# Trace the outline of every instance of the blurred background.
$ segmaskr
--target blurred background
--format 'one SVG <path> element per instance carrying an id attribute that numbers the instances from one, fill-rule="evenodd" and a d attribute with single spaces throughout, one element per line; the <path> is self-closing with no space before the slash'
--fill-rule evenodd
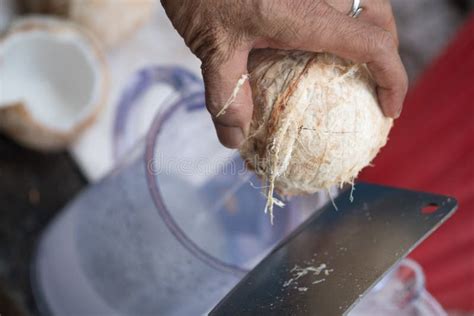
<path id="1" fill-rule="evenodd" d="M 25 16 L 33 13 L 40 16 L 57 16 L 69 19 L 81 25 L 95 40 L 100 51 L 98 61 L 103 55 L 106 65 L 108 87 L 101 110 L 90 124 L 74 133 L 74 137 L 52 151 L 46 150 L 36 143 L 14 134 L 19 130 L 8 130 L 0 135 L 0 315 L 39 315 L 38 307 L 33 298 L 30 280 L 30 270 L 39 236 L 57 213 L 83 189 L 106 175 L 130 151 L 134 144 L 144 136 L 150 125 L 158 104 L 165 102 L 173 94 L 165 87 L 150 92 L 140 102 L 139 108 L 129 112 L 125 100 L 130 93 L 130 89 L 140 77 L 139 71 L 151 69 L 156 65 L 178 65 L 189 70 L 190 74 L 200 77 L 198 60 L 191 55 L 169 23 L 159 2 L 129 0 L 127 4 L 119 5 L 111 3 L 72 10 L 61 0 L 42 1 L 38 0 L 0 0 L 0 32 L 6 37 L 12 34 L 12 26 Z M 472 18 L 473 0 L 392 0 L 400 38 L 400 52 L 414 88 L 426 69 L 441 56 L 467 20 Z M 468 315 L 468 305 L 458 304 L 442 297 L 437 297 L 453 315 Z M 4 77 L 0 76 L 0 95 L 5 93 L 6 82 Z M 130 3 L 140 8 L 127 9 Z M 473 251 L 472 242 L 466 251 Z M 8 122 L 0 118 L 0 125 Z M 0 46 L 0 64 L 3 57 Z"/>

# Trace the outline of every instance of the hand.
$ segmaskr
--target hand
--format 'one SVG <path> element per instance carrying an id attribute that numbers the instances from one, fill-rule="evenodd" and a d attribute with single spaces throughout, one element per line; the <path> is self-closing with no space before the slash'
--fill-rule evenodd
<path id="1" fill-rule="evenodd" d="M 366 63 L 378 85 L 377 91 L 380 104 L 386 116 L 395 118 L 399 116 L 408 85 L 407 76 L 398 52 L 398 40 L 396 27 L 389 0 L 362 0 L 363 11 L 357 19 L 352 18 L 347 15 L 352 5 L 352 0 L 162 0 L 163 5 L 171 21 L 190 49 L 202 62 L 202 70 L 206 91 L 206 103 L 214 122 L 219 139 L 223 145 L 233 148 L 239 147 L 247 134 L 252 115 L 253 105 L 250 86 L 248 82 L 243 85 L 234 101 L 223 115 L 217 115 L 232 93 L 240 77 L 247 72 L 247 63 L 249 52 L 255 48 L 291 49 L 318 52 L 329 52 L 357 63 Z"/>

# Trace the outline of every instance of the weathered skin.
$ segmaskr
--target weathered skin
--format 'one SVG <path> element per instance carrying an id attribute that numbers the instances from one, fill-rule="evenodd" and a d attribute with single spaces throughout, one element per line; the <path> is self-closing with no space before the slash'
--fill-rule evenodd
<path id="1" fill-rule="evenodd" d="M 316 52 L 330 52 L 355 63 L 366 63 L 377 84 L 378 97 L 385 116 L 397 117 L 400 113 L 408 85 L 406 73 L 397 50 L 398 42 L 394 20 L 389 0 L 363 1 L 364 11 L 356 20 L 346 15 L 353 1 L 347 0 L 178 0 L 161 0 L 163 5 L 171 21 L 190 49 L 202 62 L 202 68 L 206 89 L 207 106 L 213 118 L 220 141 L 228 147 L 239 147 L 247 135 L 253 111 L 252 93 L 248 81 L 243 85 L 237 97 L 223 116 L 216 116 L 231 95 L 236 84 L 243 74 L 247 73 L 247 64 L 250 51 L 257 48 L 268 48 L 300 50 Z"/>

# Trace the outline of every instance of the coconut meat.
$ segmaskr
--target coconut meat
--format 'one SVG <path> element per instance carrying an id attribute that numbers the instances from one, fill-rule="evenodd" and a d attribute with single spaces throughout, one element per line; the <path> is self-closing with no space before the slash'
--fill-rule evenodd
<path id="1" fill-rule="evenodd" d="M 72 128 L 83 119 L 88 116 L 98 102 L 101 87 L 98 61 L 91 48 L 79 37 L 69 34 L 59 34 L 37 31 L 15 33 L 6 38 L 0 47 L 0 107 L 18 104 L 23 104 L 35 120 L 53 130 L 66 131 Z"/>

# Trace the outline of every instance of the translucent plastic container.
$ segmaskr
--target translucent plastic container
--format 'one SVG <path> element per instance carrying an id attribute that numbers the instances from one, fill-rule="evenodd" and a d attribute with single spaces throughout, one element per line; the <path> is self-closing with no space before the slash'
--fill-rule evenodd
<path id="1" fill-rule="evenodd" d="M 201 315 L 213 308 L 249 270 L 253 268 L 274 246 L 329 200 L 326 193 L 288 200 L 283 208 L 275 207 L 275 224 L 271 225 L 268 215 L 264 213 L 265 198 L 258 187 L 262 184 L 253 174 L 247 171 L 237 151 L 226 149 L 219 144 L 210 118 L 205 107 L 201 81 L 182 69 L 166 67 L 153 67 L 139 72 L 125 92 L 119 107 L 115 132 L 115 153 L 122 158 L 116 169 L 103 180 L 87 189 L 66 207 L 44 233 L 37 250 L 32 276 L 36 299 L 45 315 Z M 377 294 L 380 288 L 384 291 L 398 278 L 392 273 L 374 289 L 367 299 L 374 300 L 354 311 L 354 315 L 392 315 L 384 312 L 389 307 L 399 311 L 398 315 L 443 315 L 432 312 L 423 314 L 403 313 L 408 308 L 393 303 L 392 297 Z M 165 86 L 170 97 L 161 97 L 157 116 L 149 108 L 141 112 L 140 103 L 148 91 L 157 85 Z M 126 131 L 135 130 L 133 124 L 140 124 L 143 113 L 153 116 L 146 138 L 137 142 L 137 135 Z M 417 300 L 407 300 L 407 305 L 412 306 Z M 362 308 L 372 308 L 369 314 Z"/>
<path id="2" fill-rule="evenodd" d="M 87 189 L 62 212 L 45 232 L 38 248 L 36 262 L 33 268 L 33 279 L 37 298 L 47 315 L 199 315 L 207 312 L 253 267 L 282 239 L 326 202 L 326 195 L 292 199 L 284 208 L 275 208 L 275 225 L 271 225 L 268 215 L 264 213 L 265 198 L 259 189 L 260 181 L 246 170 L 237 151 L 226 149 L 218 142 L 212 122 L 205 107 L 202 83 L 185 70 L 159 67 L 140 71 L 120 102 L 117 127 L 114 134 L 116 138 L 116 154 L 123 157 L 117 168 L 103 180 Z M 129 126 L 140 114 L 140 101 L 153 86 L 164 84 L 175 91 L 174 96 L 163 99 L 146 138 L 132 146 L 134 135 L 127 135 L 126 130 L 134 130 Z"/>
<path id="3" fill-rule="evenodd" d="M 425 288 L 425 281 L 423 272 L 421 268 L 417 263 L 410 259 L 405 259 L 396 267 L 375 286 L 354 308 L 349 314 L 349 316 L 362 316 L 373 315 L 396 316 L 447 316 L 447 314 L 436 300 L 429 294 Z"/>

